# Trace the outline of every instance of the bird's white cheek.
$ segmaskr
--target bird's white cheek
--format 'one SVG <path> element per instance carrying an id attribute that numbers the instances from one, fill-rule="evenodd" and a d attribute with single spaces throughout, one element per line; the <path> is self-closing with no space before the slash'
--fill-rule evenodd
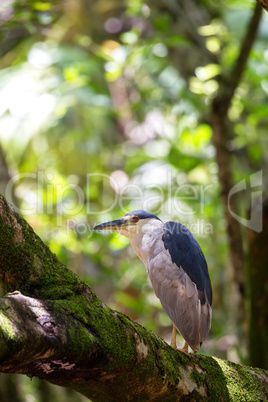
<path id="1" fill-rule="evenodd" d="M 120 234 L 121 234 L 128 238 L 132 238 L 133 234 L 131 229 L 128 227 L 124 228 L 123 226 L 122 228 L 118 228 L 116 231 Z"/>

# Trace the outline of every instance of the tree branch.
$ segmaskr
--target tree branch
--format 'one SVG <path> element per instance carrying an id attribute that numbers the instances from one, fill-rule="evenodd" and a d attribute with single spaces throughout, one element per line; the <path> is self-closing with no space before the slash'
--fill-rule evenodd
<path id="1" fill-rule="evenodd" d="M 12 290 L 18 289 L 24 293 L 14 292 L 0 299 L 0 371 L 35 376 L 55 384 L 74 389 L 94 401 L 142 400 L 169 401 L 199 399 L 228 401 L 243 388 L 243 394 L 255 400 L 268 398 L 268 373 L 263 370 L 243 367 L 211 357 L 199 355 L 188 355 L 175 350 L 151 332 L 131 320 L 123 314 L 112 310 L 103 304 L 92 291 L 62 264 L 58 260 L 42 242 L 29 226 L 24 219 L 14 212 L 2 197 L 0 198 L 0 273 L 5 289 Z M 236 384 L 231 383 L 229 377 L 236 378 Z"/>

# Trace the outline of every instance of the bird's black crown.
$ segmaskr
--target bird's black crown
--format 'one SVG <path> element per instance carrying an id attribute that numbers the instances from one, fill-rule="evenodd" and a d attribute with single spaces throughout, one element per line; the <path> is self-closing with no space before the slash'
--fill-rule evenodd
<path id="1" fill-rule="evenodd" d="M 126 214 L 125 216 L 136 216 L 140 219 L 147 219 L 149 218 L 154 219 L 152 218 L 160 220 L 157 216 L 147 211 L 141 210 L 134 210 L 136 211 L 132 211 Z"/>

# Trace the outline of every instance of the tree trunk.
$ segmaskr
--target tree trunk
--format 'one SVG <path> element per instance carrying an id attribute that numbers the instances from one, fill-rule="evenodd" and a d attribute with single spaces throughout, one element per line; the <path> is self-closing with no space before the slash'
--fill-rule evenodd
<path id="1" fill-rule="evenodd" d="M 250 52 L 254 44 L 262 14 L 262 9 L 260 4 L 256 3 L 255 9 L 247 28 L 245 36 L 241 46 L 239 56 L 233 68 L 227 76 L 221 76 L 219 82 L 219 87 L 218 96 L 214 98 L 212 103 L 211 120 L 211 126 L 213 130 L 213 141 L 216 151 L 216 156 L 219 172 L 219 180 L 221 187 L 221 195 L 225 214 L 233 272 L 233 278 L 238 290 L 239 298 L 239 320 L 243 327 L 245 333 L 246 325 L 245 276 L 245 265 L 242 234 L 240 224 L 233 215 L 239 215 L 238 206 L 234 196 L 230 197 L 232 189 L 234 185 L 232 169 L 232 156 L 228 146 L 229 141 L 233 136 L 232 129 L 232 125 L 228 117 L 228 111 L 234 95 L 243 75 Z"/>
<path id="2" fill-rule="evenodd" d="M 224 401 L 235 400 L 242 392 L 244 400 L 251 401 L 268 399 L 268 373 L 263 370 L 244 367 L 212 357 L 199 355 L 188 355 L 172 348 L 162 340 L 121 313 L 112 310 L 103 304 L 91 290 L 76 275 L 69 271 L 43 243 L 25 221 L 9 207 L 4 198 L 0 196 L 0 276 L 6 291 L 15 291 L 0 299 L 0 370 L 4 372 L 24 374 L 41 378 L 55 384 L 74 389 L 94 401 L 143 400 L 168 401 L 183 400 L 220 400 Z"/>
<path id="3" fill-rule="evenodd" d="M 258 1 L 267 12 L 268 10 L 268 0 L 258 0 Z"/>
<path id="4" fill-rule="evenodd" d="M 248 265 L 248 284 L 250 305 L 249 308 L 250 315 L 249 328 L 249 347 L 250 363 L 259 367 L 264 368 L 268 368 L 268 351 L 267 347 L 268 341 L 268 330 L 267 326 L 268 322 L 268 271 L 267 267 L 268 255 L 268 202 L 267 200 L 263 203 L 257 203 L 254 208 L 259 210 L 257 212 L 262 214 L 262 224 L 263 228 L 261 232 L 258 233 L 250 229 L 248 231 L 249 248 Z"/>

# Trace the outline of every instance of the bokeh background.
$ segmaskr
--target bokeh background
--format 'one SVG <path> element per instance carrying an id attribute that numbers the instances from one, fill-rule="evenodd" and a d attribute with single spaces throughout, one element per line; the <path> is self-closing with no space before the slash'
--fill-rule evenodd
<path id="1" fill-rule="evenodd" d="M 233 361 L 267 368 L 267 362 L 251 351 L 252 338 L 263 347 L 268 340 L 267 332 L 258 338 L 256 323 L 252 326 L 252 301 L 257 294 L 267 298 L 267 234 L 261 229 L 255 250 L 250 255 L 251 245 L 257 234 L 240 224 L 243 252 L 243 267 L 246 285 L 242 294 L 237 287 L 236 272 L 231 262 L 225 208 L 221 196 L 219 171 L 230 170 L 234 184 L 246 179 L 247 187 L 251 176 L 261 171 L 265 200 L 268 116 L 268 15 L 263 13 L 258 32 L 244 74 L 232 99 L 227 117 L 226 142 L 230 158 L 230 166 L 219 166 L 214 145 L 211 119 L 213 100 L 230 84 L 233 68 L 240 54 L 243 39 L 256 5 L 255 1 L 176 1 L 110 0 L 23 1 L 1 0 L 0 35 L 0 191 L 23 215 L 53 252 L 91 287 L 103 302 L 127 315 L 170 342 L 172 324 L 154 294 L 142 262 L 135 256 L 128 240 L 118 235 L 91 233 L 95 224 L 120 217 L 133 209 L 146 209 L 156 214 L 163 220 L 177 220 L 184 224 L 194 233 L 206 256 L 214 290 L 212 329 L 208 339 L 202 347 L 201 353 L 210 354 Z M 0 374 L 0 401 L 78 401 L 84 399 L 79 395 L 40 381 Z M 236 196 L 238 217 L 249 218 L 256 196 L 260 199 L 261 187 L 256 189 L 241 191 Z M 249 271 L 259 257 L 263 263 L 258 270 L 255 283 Z M 258 325 L 267 329 L 267 317 L 263 312 Z M 263 298 L 257 300 L 261 312 L 265 309 Z M 245 305 L 245 313 L 241 314 L 241 305 Z M 258 245 L 265 252 L 259 255 Z M 222 76 L 230 79 L 223 83 Z"/>

